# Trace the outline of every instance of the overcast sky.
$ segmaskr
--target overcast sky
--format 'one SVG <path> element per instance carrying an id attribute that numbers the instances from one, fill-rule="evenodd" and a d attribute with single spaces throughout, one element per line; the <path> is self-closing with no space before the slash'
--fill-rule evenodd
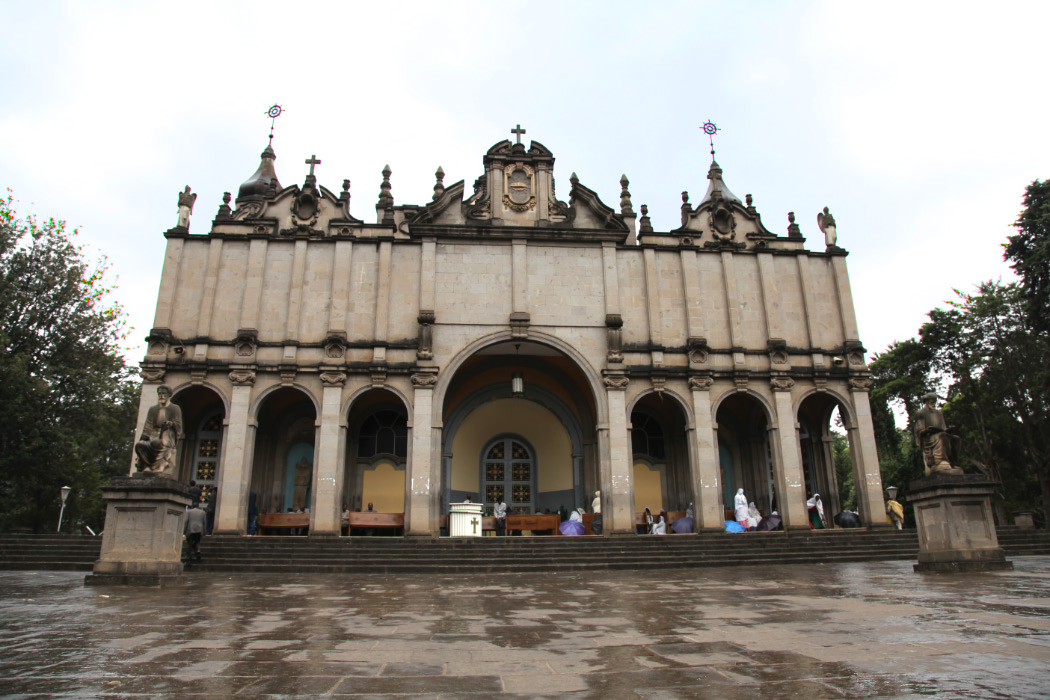
<path id="1" fill-rule="evenodd" d="M 137 364 L 152 321 L 165 242 L 162 232 L 176 224 L 177 194 L 187 183 L 198 194 L 190 231 L 205 234 L 225 191 L 233 191 L 254 172 L 270 126 L 264 111 L 276 101 L 287 109 L 275 127 L 276 170 L 282 185 L 301 184 L 308 168 L 302 161 L 316 153 L 318 182 L 338 194 L 343 178 L 350 178 L 353 215 L 374 222 L 382 167 L 390 164 L 396 204 L 429 202 L 437 166 L 444 166 L 446 185 L 480 176 L 482 154 L 518 123 L 554 153 L 559 196 L 567 198 L 570 172 L 617 209 L 620 174 L 627 173 L 636 210 L 644 202 L 658 231 L 678 227 L 683 189 L 697 202 L 706 190 L 710 148 L 699 127 L 710 118 L 720 127 L 715 145 L 728 187 L 740 197 L 750 192 L 767 228 L 783 235 L 793 210 L 811 249 L 824 249 L 815 214 L 828 205 L 838 222 L 839 244 L 846 248 L 861 337 L 871 354 L 915 334 L 931 308 L 987 279 L 1010 275 L 1000 253 L 1030 181 L 1050 177 L 1050 94 L 1045 57 L 1050 2 L 919 2 L 451 2 L 66 2 L 1 0 L 0 189 L 12 188 L 20 212 L 67 219 L 94 254 L 107 254 L 132 327 L 127 357 Z"/>

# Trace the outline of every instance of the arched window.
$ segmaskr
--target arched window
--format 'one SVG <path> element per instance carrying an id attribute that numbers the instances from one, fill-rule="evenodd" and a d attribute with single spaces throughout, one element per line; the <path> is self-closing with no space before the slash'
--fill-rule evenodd
<path id="1" fill-rule="evenodd" d="M 493 440 L 484 448 L 482 463 L 482 477 L 484 489 L 484 498 L 486 507 L 493 507 L 498 497 L 504 498 L 508 506 L 508 512 L 517 513 L 533 513 L 535 509 L 535 495 L 536 465 L 532 450 L 522 439 L 512 436 L 505 436 Z"/>
<path id="2" fill-rule="evenodd" d="M 202 500 L 210 501 L 215 490 L 217 482 L 217 472 L 221 451 L 221 444 L 223 425 L 223 414 L 219 411 L 205 419 L 201 424 L 196 437 L 191 477 L 202 491 Z"/>
<path id="3" fill-rule="evenodd" d="M 358 444 L 358 458 L 370 458 L 380 455 L 393 455 L 402 459 L 407 459 L 407 418 L 398 411 L 390 410 L 381 410 L 375 412 L 362 423 L 360 430 Z"/>
<path id="4" fill-rule="evenodd" d="M 658 460 L 665 458 L 664 436 L 662 427 L 657 420 L 648 414 L 638 411 L 634 411 L 631 419 L 632 433 L 632 450 L 635 455 L 645 455 Z"/>

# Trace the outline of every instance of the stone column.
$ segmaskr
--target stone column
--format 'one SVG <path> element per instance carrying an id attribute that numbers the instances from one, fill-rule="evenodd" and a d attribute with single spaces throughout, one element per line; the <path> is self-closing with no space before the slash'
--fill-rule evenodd
<path id="1" fill-rule="evenodd" d="M 786 378 L 776 378 L 780 380 L 773 384 L 776 416 L 776 431 L 779 456 L 777 505 L 785 529 L 809 529 L 804 478 L 801 463 L 801 451 L 792 404 L 791 388 L 794 382 Z"/>
<path id="2" fill-rule="evenodd" d="M 605 377 L 606 395 L 609 419 L 608 434 L 608 471 L 609 495 L 608 499 L 603 498 L 603 516 L 604 526 L 610 534 L 634 534 L 633 481 L 631 458 L 632 454 L 627 428 L 627 418 L 625 391 L 628 385 L 628 378 L 621 374 L 609 374 Z"/>
<path id="3" fill-rule="evenodd" d="M 412 437 L 406 477 L 405 536 L 430 536 L 438 533 L 438 519 L 440 508 L 441 470 L 440 459 L 435 459 L 437 453 L 434 449 L 434 427 L 432 423 L 433 388 L 437 381 L 437 375 L 436 371 L 414 373 L 411 378 L 414 389 L 413 396 Z"/>
<path id="4" fill-rule="evenodd" d="M 342 490 L 343 457 L 345 442 L 345 429 L 341 424 L 340 414 L 342 391 L 346 376 L 343 372 L 325 371 L 320 376 L 323 385 L 317 456 L 315 460 L 314 481 L 312 494 L 310 536 L 339 536 L 341 526 L 341 506 L 340 497 Z"/>
<path id="5" fill-rule="evenodd" d="M 249 425 L 249 412 L 252 389 L 256 374 L 249 370 L 235 370 L 230 373 L 230 378 L 233 383 L 231 403 L 224 439 L 222 462 L 219 474 L 218 497 L 214 530 L 214 534 L 244 535 L 247 528 L 247 508 L 251 474 L 250 461 L 253 455 L 255 428 Z"/>
<path id="6" fill-rule="evenodd" d="M 865 377 L 850 378 L 851 398 L 857 425 L 851 433 L 851 454 L 854 459 L 854 477 L 861 519 L 864 524 L 873 528 L 891 527 L 886 517 L 884 496 L 868 392 L 872 381 Z"/>
<path id="7" fill-rule="evenodd" d="M 696 460 L 691 466 L 691 473 L 695 496 L 694 515 L 698 530 L 724 531 L 724 507 L 721 497 L 721 474 L 716 427 L 712 418 L 710 392 L 713 380 L 710 376 L 702 375 L 689 377 L 689 385 L 692 390 L 693 409 L 695 422 Z"/>

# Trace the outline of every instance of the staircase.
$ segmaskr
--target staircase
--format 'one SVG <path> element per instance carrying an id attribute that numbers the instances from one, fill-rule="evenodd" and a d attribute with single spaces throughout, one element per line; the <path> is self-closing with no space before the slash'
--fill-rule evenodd
<path id="1" fill-rule="evenodd" d="M 538 537 L 432 538 L 368 537 L 340 538 L 211 536 L 202 540 L 202 562 L 187 564 L 186 571 L 231 573 L 240 572 L 275 573 L 517 573 L 699 567 L 902 560 L 915 560 L 918 550 L 916 531 L 829 530 L 764 533 L 605 537 Z M 70 535 L 0 535 L 0 570 L 90 570 L 100 551 L 101 538 Z M 1050 532 L 1006 527 L 997 532 L 1007 556 L 1050 555 Z"/>

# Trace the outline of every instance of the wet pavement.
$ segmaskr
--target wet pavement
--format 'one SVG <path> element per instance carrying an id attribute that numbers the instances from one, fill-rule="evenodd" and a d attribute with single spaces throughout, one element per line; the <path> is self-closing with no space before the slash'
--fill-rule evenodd
<path id="1" fill-rule="evenodd" d="M 379 576 L 304 575 L 279 580 L 272 575 L 190 574 L 175 588 L 84 587 L 82 573 L 0 571 L 0 695 L 6 698 L 341 698 L 645 698 L 787 699 L 791 698 L 1050 698 L 1050 557 L 1016 557 L 1014 571 L 983 574 L 919 575 L 905 562 L 550 575 L 402 578 Z"/>

